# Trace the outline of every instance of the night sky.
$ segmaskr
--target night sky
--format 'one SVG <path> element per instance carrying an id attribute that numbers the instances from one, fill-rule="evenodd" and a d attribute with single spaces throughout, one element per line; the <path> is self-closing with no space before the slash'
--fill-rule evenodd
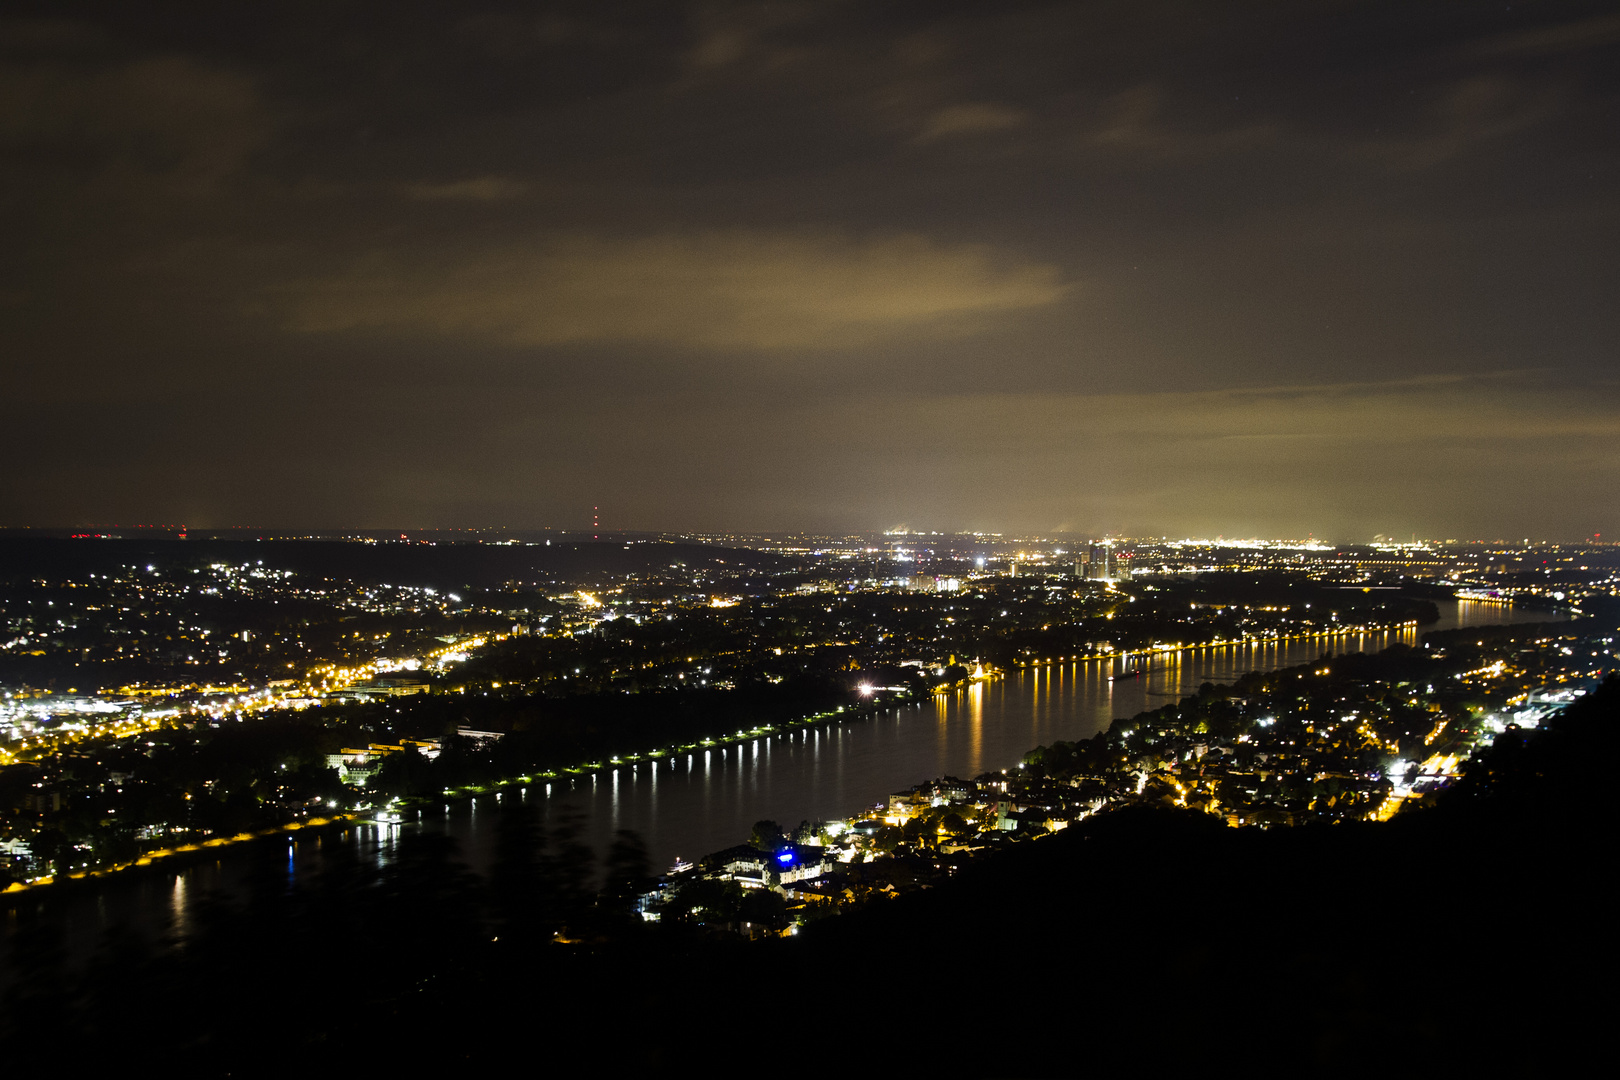
<path id="1" fill-rule="evenodd" d="M 1620 16 L 1611 2 L 763 3 L 20 3 L 0 18 L 0 372 L 4 407 L 0 526 L 143 522 L 319 528 L 584 525 L 600 504 L 604 526 L 629 529 L 782 530 L 968 529 L 1178 535 L 1573 539 L 1620 530 Z"/>

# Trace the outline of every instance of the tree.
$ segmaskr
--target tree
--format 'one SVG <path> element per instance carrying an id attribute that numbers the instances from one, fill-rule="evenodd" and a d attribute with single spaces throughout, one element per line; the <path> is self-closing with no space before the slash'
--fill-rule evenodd
<path id="1" fill-rule="evenodd" d="M 707 878 L 700 878 L 681 887 L 671 911 L 678 914 L 699 915 L 699 921 L 728 922 L 736 921 L 739 916 L 743 900 L 742 887 L 733 881 L 723 881 Z"/>
<path id="2" fill-rule="evenodd" d="M 767 889 L 755 889 L 748 892 L 743 898 L 739 908 L 739 916 L 744 921 L 768 927 L 774 930 L 784 929 L 787 924 L 787 906 L 785 898 L 775 891 Z"/>
<path id="3" fill-rule="evenodd" d="M 653 884 L 650 872 L 650 862 L 646 846 L 638 834 L 631 830 L 622 829 L 617 831 L 608 853 L 604 885 L 600 895 L 604 906 L 621 911 L 629 911 L 637 898 L 650 890 Z"/>
<path id="4" fill-rule="evenodd" d="M 788 840 L 777 822 L 766 819 L 755 823 L 750 839 L 752 846 L 764 851 L 776 851 L 788 844 Z"/>
<path id="5" fill-rule="evenodd" d="M 71 841 L 61 830 L 48 826 L 41 829 L 30 842 L 30 848 L 39 865 L 53 874 L 60 874 L 67 869 L 66 862 L 72 849 Z"/>
<path id="6" fill-rule="evenodd" d="M 369 779 L 369 788 L 379 796 L 400 798 L 434 791 L 436 787 L 433 764 L 414 746 L 408 746 L 403 749 L 383 756 L 376 770 Z"/>

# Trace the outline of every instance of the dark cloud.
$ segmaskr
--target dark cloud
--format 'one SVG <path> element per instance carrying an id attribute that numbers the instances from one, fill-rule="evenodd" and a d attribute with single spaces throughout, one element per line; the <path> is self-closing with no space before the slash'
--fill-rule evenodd
<path id="1" fill-rule="evenodd" d="M 361 329 L 496 340 L 540 346 L 590 342 L 656 342 L 727 350 L 848 347 L 903 334 L 964 333 L 976 317 L 1002 315 L 1054 304 L 1068 291 L 1054 266 L 1003 264 L 991 252 L 965 247 L 946 248 L 916 237 L 891 237 L 859 242 L 811 234 L 732 233 L 612 238 L 584 236 L 536 237 L 512 246 L 482 246 L 468 260 L 424 262 L 400 256 L 374 255 L 340 276 L 297 283 L 279 292 L 292 327 L 310 334 Z"/>
<path id="2" fill-rule="evenodd" d="M 0 20 L 0 348 L 9 359 L 4 515 L 10 523 L 164 519 L 336 524 L 570 523 L 591 503 L 638 527 L 971 527 L 1233 532 L 1587 533 L 1617 495 L 1613 353 L 1620 279 L 1620 32 L 1604 4 L 1122 3 L 1085 4 L 37 4 Z"/>

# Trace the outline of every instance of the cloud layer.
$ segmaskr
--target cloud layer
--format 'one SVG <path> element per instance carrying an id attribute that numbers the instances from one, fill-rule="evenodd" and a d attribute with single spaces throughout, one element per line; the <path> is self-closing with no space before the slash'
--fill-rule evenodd
<path id="1" fill-rule="evenodd" d="M 0 16 L 0 349 L 6 363 L 0 525 L 153 519 L 280 524 L 563 524 L 602 503 L 627 527 L 875 528 L 892 524 L 1216 532 L 1616 534 L 1619 500 L 1615 341 L 1620 340 L 1620 22 L 1592 0 L 1490 6 L 1441 0 L 1313 0 L 1235 5 L 754 3 L 750 0 L 595 0 L 529 9 L 494 0 L 408 7 L 365 0 L 299 8 L 257 0 L 192 7 L 16 0 Z"/>
<path id="2" fill-rule="evenodd" d="M 743 349 L 846 347 L 904 333 L 927 333 L 944 322 L 959 330 L 992 317 L 1057 303 L 1069 290 L 1055 266 L 1007 260 L 980 246 L 944 246 L 913 235 L 864 241 L 781 233 L 722 232 L 619 239 L 574 236 L 500 248 L 448 266 L 387 256 L 371 257 L 345 274 L 292 285 L 278 292 L 295 329 L 312 333 L 372 329 L 481 337 L 524 345 L 614 342 L 654 342 L 679 346 Z"/>

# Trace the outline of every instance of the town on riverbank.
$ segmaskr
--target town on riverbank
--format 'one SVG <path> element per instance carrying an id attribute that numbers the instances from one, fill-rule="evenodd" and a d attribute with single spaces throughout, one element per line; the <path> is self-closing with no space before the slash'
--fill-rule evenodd
<path id="1" fill-rule="evenodd" d="M 645 1065 L 713 1018 L 759 1007 L 751 989 L 793 979 L 804 1001 L 837 1000 L 851 972 L 967 971 L 1030 1023 L 1072 1025 L 1024 989 L 1079 971 L 1116 996 L 1155 998 L 1165 971 L 1205 1006 L 1132 1012 L 1091 1059 L 1134 1041 L 1214 1047 L 1242 1001 L 1288 1021 L 1275 1043 L 1305 1057 L 1364 1014 L 1414 1047 L 1428 1031 L 1335 976 L 1409 936 L 1424 916 L 1407 903 L 1364 894 L 1373 882 L 1419 880 L 1453 912 L 1537 911 L 1542 900 L 1494 862 L 1505 849 L 1551 888 L 1582 903 L 1580 812 L 1545 799 L 1483 827 L 1541 741 L 1613 697 L 1598 681 L 1614 666 L 1609 549 L 1336 551 L 1180 548 L 1134 565 L 1126 545 L 1016 544 L 928 548 L 908 536 L 854 550 L 735 549 L 640 540 L 558 553 L 587 565 L 538 572 L 544 545 L 264 547 L 265 562 L 179 546 L 138 554 L 107 540 L 49 550 L 82 561 L 11 578 L 6 760 L 0 766 L 0 867 L 8 876 L 0 1048 L 19 1064 L 71 1039 L 81 1060 L 113 1060 L 150 1031 L 136 1000 L 188 1002 L 182 1047 L 232 1060 L 263 1039 L 262 1018 L 309 1004 L 277 1032 L 291 1054 L 348 1054 L 353 1031 L 390 1031 L 420 1019 L 483 1036 L 372 1045 L 372 1064 L 489 1066 L 535 1018 L 586 1031 L 603 1001 L 638 1025 L 626 1046 Z M 1214 654 L 1311 657 L 1312 662 L 1211 683 L 1083 739 L 1049 741 L 990 773 L 913 779 L 841 820 L 761 822 L 731 847 L 659 875 L 633 833 L 599 844 L 522 793 L 642 772 L 670 777 L 780 737 L 786 747 L 1028 680 L 1080 667 L 1115 689 Z M 473 799 L 490 849 L 474 874 L 443 829 L 392 820 L 433 817 L 456 799 Z M 1570 956 L 1507 930 L 1484 963 L 1544 985 Z M 1563 619 L 1432 632 L 1437 605 L 1464 591 L 1519 617 Z M 972 1072 L 1064 1072 L 1062 1052 L 1025 1046 L 1011 1060 L 986 1042 L 954 1051 Z M 1467 959 L 1433 974 L 1455 1026 L 1490 981 Z M 907 1030 L 930 1030 L 953 1013 L 909 992 L 886 1006 Z M 1248 968 L 1316 987 L 1315 1013 Z M 1350 938 L 1291 921 L 1304 910 L 1364 928 Z M 453 573 L 411 578 L 410 559 L 452 557 Z M 519 998 L 490 993 L 517 970 L 537 987 Z M 396 560 L 385 583 L 360 571 L 377 550 Z M 341 1007 L 310 987 L 315 977 L 341 985 Z M 899 1050 L 868 1062 L 900 1069 Z"/>
<path id="2" fill-rule="evenodd" d="M 1572 613 L 1606 602 L 1615 577 L 1611 547 L 1389 545 L 1368 547 L 895 535 L 872 538 L 626 537 L 586 544 L 569 537 L 275 539 L 0 537 L 7 559 L 0 591 L 6 625 L 0 659 L 0 884 L 13 888 L 134 866 L 286 830 L 410 815 L 416 808 L 514 786 L 586 777 L 813 724 L 846 721 L 1004 672 L 1098 656 L 1127 676 L 1169 651 L 1299 639 L 1428 626 L 1438 601 L 1460 593 Z"/>
<path id="3" fill-rule="evenodd" d="M 599 865 L 566 823 L 544 826 L 533 804 L 501 799 L 494 808 L 495 859 L 486 874 L 469 873 L 444 833 L 405 831 L 386 861 L 334 843 L 316 875 L 292 875 L 285 844 L 249 843 L 240 889 L 191 909 L 167 895 L 176 924 L 157 936 L 111 926 L 86 962 L 71 961 L 50 892 L 13 910 L 0 1045 L 8 1063 L 40 1065 L 71 1038 L 77 1063 L 120 1061 L 151 1027 L 149 1001 L 180 1003 L 175 1050 L 239 1072 L 274 1024 L 275 1059 L 352 1062 L 359 1030 L 369 1067 L 491 1069 L 536 1046 L 536 1034 L 592 1032 L 614 1017 L 613 1061 L 648 1067 L 690 1053 L 706 1019 L 786 1009 L 901 1034 L 860 1042 L 853 1071 L 896 1071 L 918 1057 L 916 1032 L 947 1041 L 954 1071 L 1056 1074 L 1128 1067 L 1147 1053 L 1235 1066 L 1257 1058 L 1332 1064 L 1377 1049 L 1425 1064 L 1441 1032 L 1450 1064 L 1562 1072 L 1598 1029 L 1589 987 L 1608 904 L 1600 834 L 1608 792 L 1590 781 L 1589 761 L 1608 759 L 1620 724 L 1612 629 L 1593 621 L 1444 632 L 1410 646 L 1250 676 L 1119 722 L 1092 741 L 1039 748 L 1008 772 L 916 784 L 845 823 L 759 824 L 746 844 L 655 880 L 634 836 L 621 836 Z M 851 1011 L 837 1001 L 855 980 L 872 1000 Z M 1507 1008 L 1512 1039 L 1491 1033 Z"/>
<path id="4" fill-rule="evenodd" d="M 1383 821 L 1433 802 L 1480 764 L 1499 737 L 1520 738 L 1592 692 L 1616 670 L 1615 629 L 1586 622 L 1461 629 L 1427 635 L 1418 647 L 1398 645 L 1375 654 L 1326 655 L 1306 666 L 1248 674 L 1229 685 L 1204 684 L 1192 697 L 1116 722 L 1089 740 L 1035 747 L 1017 767 L 964 779 L 940 776 L 898 792 L 850 820 L 802 822 L 792 830 L 761 820 L 747 842 L 677 866 L 640 900 L 644 918 L 678 919 L 731 928 L 749 935 L 789 933 L 830 914 L 941 885 L 977 858 L 1055 835 L 1097 815 L 1135 807 L 1186 808 L 1231 826 L 1268 828 Z"/>

